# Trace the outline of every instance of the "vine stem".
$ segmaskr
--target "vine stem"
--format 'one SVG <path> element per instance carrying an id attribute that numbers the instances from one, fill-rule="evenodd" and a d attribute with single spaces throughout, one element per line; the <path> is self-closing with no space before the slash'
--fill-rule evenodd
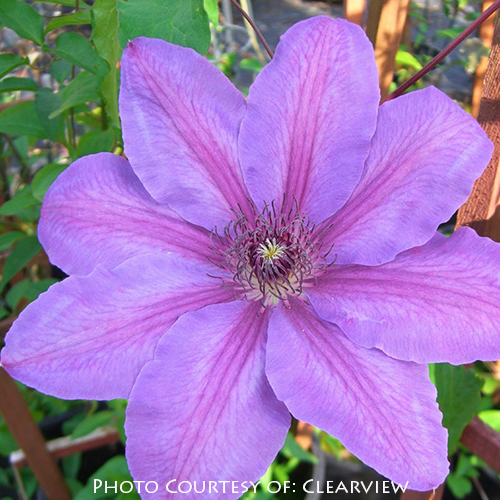
<path id="1" fill-rule="evenodd" d="M 231 0 L 232 4 L 236 7 L 251 26 L 259 38 L 265 48 L 271 59 L 275 56 L 274 55 L 270 47 L 266 41 L 262 34 L 254 22 L 237 1 L 238 0 Z M 500 0 L 496 0 L 499 1 L 500 3 Z"/>
<path id="2" fill-rule="evenodd" d="M 467 37 L 485 21 L 490 16 L 500 8 L 500 0 L 497 0 L 487 9 L 473 22 L 457 37 L 451 42 L 437 55 L 419 71 L 399 87 L 382 101 L 382 104 L 386 102 L 402 95 L 405 91 L 437 65 Z"/>

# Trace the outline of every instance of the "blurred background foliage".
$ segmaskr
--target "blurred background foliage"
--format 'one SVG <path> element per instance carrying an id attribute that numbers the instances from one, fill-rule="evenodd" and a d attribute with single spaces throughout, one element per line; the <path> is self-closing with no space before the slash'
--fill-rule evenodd
<path id="1" fill-rule="evenodd" d="M 64 278 L 63 273 L 50 265 L 37 239 L 37 224 L 44 195 L 57 177 L 71 162 L 83 156 L 104 151 L 122 155 L 123 147 L 118 108 L 119 62 L 124 45 L 135 36 L 152 36 L 195 49 L 219 67 L 244 93 L 268 60 L 258 45 L 254 34 L 235 11 L 235 21 L 227 18 L 228 3 L 212 0 L 68 0 L 35 2 L 18 0 L 0 0 L 0 200 L 0 253 L 2 273 L 0 283 L 0 317 L 3 333 L 23 308 L 56 281 Z M 114 498 L 138 498 L 137 493 L 92 493 L 93 478 L 116 482 L 131 480 L 123 453 L 125 438 L 123 428 L 126 401 L 96 402 L 63 401 L 42 394 L 18 384 L 33 415 L 48 440 L 64 436 L 78 439 L 104 427 L 114 427 L 121 440 L 94 451 L 69 455 L 59 461 L 75 500 Z M 480 363 L 472 368 L 438 365 L 430 367 L 431 377 L 439 391 L 439 401 L 450 436 L 449 451 L 452 463 L 445 498 L 468 498 L 495 499 L 487 490 L 500 491 L 499 476 L 459 444 L 460 433 L 475 414 L 500 432 L 500 363 Z M 244 498 L 259 500 L 275 497 L 304 498 L 304 492 L 272 495 L 265 486 L 272 481 L 301 481 L 330 474 L 342 481 L 350 477 L 376 479 L 335 438 L 317 430 L 306 433 L 302 448 L 293 437 L 301 430 L 294 426 L 281 452 L 262 480 L 262 486 L 256 493 L 248 491 Z M 409 31 L 397 54 L 393 88 L 405 81 L 431 59 L 444 44 L 463 30 L 465 20 L 476 19 L 481 7 L 470 0 L 441 0 L 441 13 L 446 22 L 444 29 L 435 30 L 426 4 L 413 4 L 409 16 Z M 28 467 L 18 473 L 10 466 L 9 457 L 18 447 L 0 415 L 0 499 L 43 497 Z M 460 65 L 472 74 L 478 61 L 487 51 L 477 39 L 468 40 L 467 49 L 415 86 L 421 88 L 451 65 Z"/>

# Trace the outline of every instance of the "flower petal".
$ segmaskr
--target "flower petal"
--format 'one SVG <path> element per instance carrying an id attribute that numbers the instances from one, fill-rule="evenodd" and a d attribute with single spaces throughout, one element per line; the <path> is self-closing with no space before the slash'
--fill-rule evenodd
<path id="1" fill-rule="evenodd" d="M 427 366 L 392 359 L 376 349 L 368 350 L 358 346 L 349 340 L 337 326 L 319 319 L 311 308 L 294 299 L 290 310 L 280 307 L 272 315 L 269 326 L 266 371 L 276 395 L 285 403 L 295 417 L 319 427 L 341 440 L 344 446 L 367 464 L 392 480 L 404 486 L 408 480 L 408 488 L 423 491 L 432 489 L 443 482 L 448 472 L 447 449 L 447 432 L 440 424 L 442 416 L 436 402 L 436 391 L 429 379 Z"/>
<path id="2" fill-rule="evenodd" d="M 38 232 L 38 236 L 52 262 L 69 274 L 86 275 L 98 264 L 111 268 L 127 259 L 136 255 L 155 252 L 156 250 L 175 251 L 189 258 L 205 261 L 213 253 L 209 251 L 210 235 L 205 229 L 189 224 L 166 206 L 158 204 L 146 191 L 126 160 L 113 154 L 102 153 L 79 159 L 60 175 L 45 197 Z"/>
<path id="3" fill-rule="evenodd" d="M 290 206 L 297 200 L 301 211 L 307 213 L 313 221 L 319 223 L 339 209 L 347 200 L 360 177 L 375 127 L 379 98 L 378 74 L 374 59 L 373 47 L 359 27 L 340 19 L 333 20 L 323 15 L 296 24 L 282 37 L 274 58 L 262 71 L 250 89 L 239 141 L 241 163 L 246 183 L 255 202 L 261 209 L 264 201 L 281 203 L 284 193 Z"/>
<path id="4" fill-rule="evenodd" d="M 476 121 L 443 93 L 432 87 L 402 96 L 382 105 L 379 112 L 377 127 L 363 176 L 349 200 L 325 225 L 332 225 L 325 238 L 326 247 L 333 245 L 333 253 L 337 258 L 336 262 L 342 264 L 355 263 L 369 265 L 378 265 L 391 260 L 400 252 L 425 243 L 433 236 L 439 224 L 447 221 L 457 209 L 468 198 L 475 180 L 487 166 L 493 147 L 485 133 Z"/>
<path id="5" fill-rule="evenodd" d="M 121 65 L 120 112 L 122 120 L 125 151 L 136 173 L 152 196 L 160 203 L 166 203 L 187 220 L 212 230 L 216 224 L 223 227 L 234 217 L 231 208 L 237 209 L 239 204 L 246 206 L 248 195 L 243 183 L 237 156 L 237 135 L 245 110 L 245 101 L 242 95 L 216 67 L 191 49 L 177 46 L 158 39 L 137 38 L 125 48 Z"/>
<path id="6" fill-rule="evenodd" d="M 449 238 L 437 233 L 426 245 L 399 254 L 394 261 L 375 267 L 355 265 L 332 267 L 329 273 L 319 278 L 317 285 L 306 292 L 317 312 L 321 317 L 338 325 L 355 342 L 366 347 L 378 347 L 392 357 L 423 363 L 448 362 L 455 364 L 469 363 L 478 359 L 489 361 L 500 359 L 500 274 L 500 245 L 486 238 L 480 238 L 471 228 L 461 228 Z"/>
<path id="7" fill-rule="evenodd" d="M 232 296 L 214 279 L 207 276 L 209 266 L 183 260 L 164 253 L 137 256 L 110 270 L 98 266 L 88 277 L 73 276 L 53 286 L 25 309 L 6 336 L 6 346 L 1 353 L 1 361 L 6 370 L 16 379 L 45 393 L 68 399 L 80 398 L 93 399 L 127 398 L 139 371 L 152 357 L 158 341 L 180 315 L 207 305 L 231 300 Z"/>
<path id="8" fill-rule="evenodd" d="M 141 372 L 132 391 L 127 413 L 126 427 L 128 464 L 135 480 L 153 480 L 163 485 L 172 480 L 171 489 L 176 489 L 181 481 L 197 482 L 198 490 L 203 481 L 254 481 L 263 475 L 283 444 L 290 424 L 290 415 L 284 404 L 277 400 L 264 373 L 266 331 L 269 314 L 259 314 L 260 305 L 240 302 L 209 307 L 182 316 L 158 345 L 154 360 L 147 364 Z M 232 493 L 230 484 L 225 494 L 220 492 L 218 499 L 237 499 L 242 493 Z M 201 497 L 193 491 L 183 496 L 187 500 Z M 163 492 L 161 499 L 175 499 L 178 495 Z M 159 498 L 152 494 L 143 498 Z"/>

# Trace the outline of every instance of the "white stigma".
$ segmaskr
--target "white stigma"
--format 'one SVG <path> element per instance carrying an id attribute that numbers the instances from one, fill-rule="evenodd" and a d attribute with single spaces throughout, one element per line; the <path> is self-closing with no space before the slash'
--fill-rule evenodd
<path id="1" fill-rule="evenodd" d="M 271 240 L 266 238 L 266 242 L 259 245 L 258 253 L 260 254 L 265 261 L 273 261 L 283 256 L 286 246 L 280 245 L 276 242 L 276 237 Z"/>

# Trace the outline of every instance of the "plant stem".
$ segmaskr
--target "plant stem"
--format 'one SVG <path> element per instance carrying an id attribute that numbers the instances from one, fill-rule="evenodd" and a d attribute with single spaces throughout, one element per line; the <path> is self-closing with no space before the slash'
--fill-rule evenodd
<path id="1" fill-rule="evenodd" d="M 241 13 L 246 20 L 251 26 L 254 30 L 257 35 L 265 48 L 271 59 L 274 57 L 273 52 L 260 31 L 254 22 L 248 14 L 244 10 L 239 3 L 235 0 L 230 0 L 233 4 Z"/>
<path id="2" fill-rule="evenodd" d="M 496 11 L 500 8 L 500 0 L 497 0 L 487 9 L 473 22 L 457 37 L 426 65 L 418 72 L 389 95 L 386 99 L 382 101 L 382 104 L 401 95 L 410 87 L 419 80 L 438 64 L 481 24 Z"/>
<path id="3" fill-rule="evenodd" d="M 101 128 L 102 130 L 106 130 L 108 127 L 108 123 L 107 114 L 106 112 L 104 100 L 101 98 L 100 104 L 101 106 Z"/>

